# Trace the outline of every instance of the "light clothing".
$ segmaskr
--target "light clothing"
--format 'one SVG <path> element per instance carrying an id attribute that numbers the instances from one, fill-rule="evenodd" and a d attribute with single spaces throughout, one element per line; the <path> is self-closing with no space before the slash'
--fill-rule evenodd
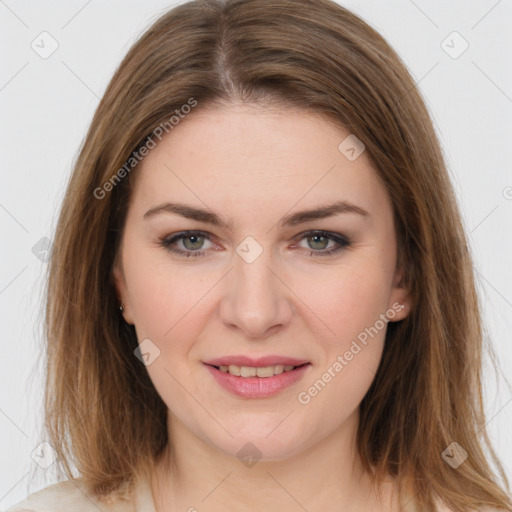
<path id="1" fill-rule="evenodd" d="M 156 512 L 149 479 L 141 479 L 136 484 L 132 501 L 119 501 L 114 504 L 107 504 L 90 497 L 81 490 L 82 481 L 80 478 L 73 481 L 68 480 L 51 485 L 41 490 L 31 494 L 24 500 L 10 507 L 6 512 L 122 512 Z"/>
<path id="2" fill-rule="evenodd" d="M 132 500 L 119 502 L 112 504 L 107 504 L 98 501 L 88 496 L 80 489 L 81 479 L 73 481 L 66 481 L 51 485 L 30 495 L 24 500 L 6 510 L 5 512 L 122 512 L 156 512 L 149 479 L 142 479 L 137 482 Z M 452 512 L 445 506 L 438 501 L 437 512 Z M 415 511 L 416 507 L 410 501 L 403 511 Z"/>

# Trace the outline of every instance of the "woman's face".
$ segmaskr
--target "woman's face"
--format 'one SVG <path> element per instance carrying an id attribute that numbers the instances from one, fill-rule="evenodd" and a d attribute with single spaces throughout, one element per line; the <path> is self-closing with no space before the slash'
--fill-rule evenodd
<path id="1" fill-rule="evenodd" d="M 198 110 L 180 122 L 142 161 L 124 230 L 119 264 L 114 271 L 118 291 L 125 303 L 124 319 L 135 326 L 143 361 L 155 387 L 170 411 L 171 423 L 225 453 L 240 457 L 252 442 L 262 460 L 281 459 L 296 455 L 357 421 L 357 408 L 372 382 L 382 354 L 387 322 L 403 319 L 409 312 L 408 292 L 400 286 L 401 272 L 396 269 L 397 249 L 391 202 L 363 147 L 349 133 L 312 114 L 267 110 L 262 107 L 231 105 L 221 110 Z M 283 366 L 306 364 L 289 372 Z"/>

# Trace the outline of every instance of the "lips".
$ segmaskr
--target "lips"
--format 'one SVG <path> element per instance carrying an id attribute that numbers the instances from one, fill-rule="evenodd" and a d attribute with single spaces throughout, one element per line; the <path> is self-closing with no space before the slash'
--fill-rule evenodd
<path id="1" fill-rule="evenodd" d="M 225 390 L 236 396 L 249 399 L 259 399 L 268 398 L 277 394 L 301 380 L 308 371 L 311 364 L 306 363 L 293 369 L 273 376 L 262 377 L 256 376 L 250 377 L 236 376 L 218 369 L 215 365 L 205 364 L 204 366 L 212 376 L 217 383 Z"/>
<path id="2" fill-rule="evenodd" d="M 277 365 L 292 366 L 301 366 L 310 362 L 306 360 L 288 357 L 284 356 L 274 355 L 265 356 L 256 358 L 252 358 L 244 355 L 234 355 L 232 356 L 224 356 L 210 360 L 204 361 L 205 364 L 216 367 L 233 365 L 251 367 L 264 367 Z"/>

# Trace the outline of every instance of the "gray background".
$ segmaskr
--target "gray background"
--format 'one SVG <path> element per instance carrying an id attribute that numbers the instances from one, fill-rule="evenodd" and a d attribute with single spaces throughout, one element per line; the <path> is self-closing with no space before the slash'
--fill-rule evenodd
<path id="1" fill-rule="evenodd" d="M 39 488 L 53 482 L 51 469 L 42 469 L 31 457 L 40 440 L 42 384 L 40 308 L 46 267 L 44 260 L 45 238 L 52 239 L 58 209 L 71 168 L 94 111 L 113 72 L 137 36 L 173 3 L 154 0 L 145 2 L 82 0 L 47 2 L 0 0 L 0 59 L 1 153 L 0 224 L 2 232 L 0 275 L 0 308 L 3 327 L 0 384 L 0 508 L 4 509 Z M 365 19 L 387 39 L 405 61 L 426 100 L 438 132 L 458 196 L 475 261 L 475 268 L 489 333 L 504 374 L 510 375 L 512 367 L 511 331 L 512 323 L 512 228 L 512 71 L 510 67 L 512 6 L 511 0 L 454 1 L 400 0 L 339 1 Z M 491 435 L 508 475 L 512 476 L 512 440 L 506 429 L 512 424 L 512 392 L 488 370 L 486 374 L 486 404 Z M 43 59 L 39 54 L 50 51 L 52 44 L 59 44 L 55 52 Z M 460 56 L 466 40 L 470 47 Z M 456 30 L 464 39 L 451 35 Z M 44 30 L 52 36 L 39 36 Z"/>

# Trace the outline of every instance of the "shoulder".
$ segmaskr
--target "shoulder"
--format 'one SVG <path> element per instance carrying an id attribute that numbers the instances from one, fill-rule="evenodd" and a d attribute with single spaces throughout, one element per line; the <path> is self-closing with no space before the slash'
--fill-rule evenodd
<path id="1" fill-rule="evenodd" d="M 31 494 L 24 500 L 10 507 L 5 512 L 96 512 L 99 510 L 106 512 L 130 512 L 134 511 L 133 504 L 126 501 L 112 504 L 106 504 L 87 494 L 82 485 L 80 479 L 60 482 L 49 486 Z"/>

